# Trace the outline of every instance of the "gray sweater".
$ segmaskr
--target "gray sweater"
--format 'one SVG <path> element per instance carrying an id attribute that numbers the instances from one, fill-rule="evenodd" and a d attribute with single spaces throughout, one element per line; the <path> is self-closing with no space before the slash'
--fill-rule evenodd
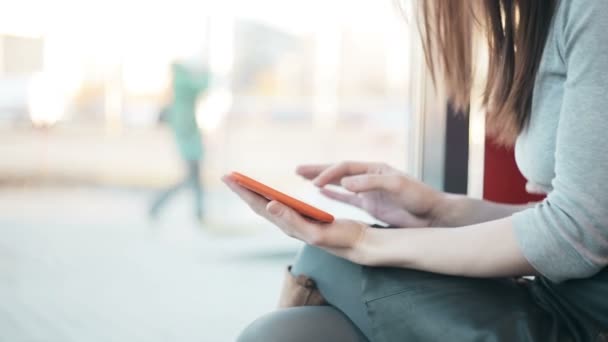
<path id="1" fill-rule="evenodd" d="M 592 276 L 608 264 L 608 0 L 561 0 L 558 6 L 543 54 L 535 84 L 530 125 L 518 138 L 516 145 L 516 159 L 519 168 L 528 180 L 528 190 L 548 192 L 547 198 L 533 208 L 522 211 L 513 215 L 516 236 L 526 258 L 540 273 L 555 282 Z"/>

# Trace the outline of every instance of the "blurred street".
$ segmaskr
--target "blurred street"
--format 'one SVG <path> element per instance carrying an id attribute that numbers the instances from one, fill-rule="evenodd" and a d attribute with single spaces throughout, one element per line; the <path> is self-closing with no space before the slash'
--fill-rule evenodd
<path id="1" fill-rule="evenodd" d="M 336 134 L 312 134 L 306 125 L 282 124 L 289 129 L 257 125 L 256 130 L 234 127 L 229 136 L 214 135 L 208 138 L 205 169 L 203 173 L 205 222 L 201 226 L 194 218 L 191 192 L 178 193 L 156 221 L 148 218 L 149 205 L 160 189 L 179 179 L 183 171 L 181 161 L 177 160 L 169 132 L 163 129 L 133 130 L 126 134 L 105 135 L 103 129 L 70 126 L 49 131 L 20 128 L 4 130 L 1 139 L 0 155 L 11 156 L 0 160 L 0 307 L 0 342 L 41 341 L 130 341 L 206 341 L 215 342 L 232 341 L 243 327 L 275 306 L 285 266 L 292 261 L 301 243 L 288 238 L 256 215 L 218 180 L 220 175 L 231 170 L 241 170 L 337 216 L 372 221 L 364 213 L 322 197 L 314 187 L 293 173 L 294 166 L 303 160 L 334 159 L 334 153 L 355 159 L 403 160 L 406 156 L 383 133 L 365 132 L 371 138 L 364 147 L 360 127 L 350 127 Z M 292 152 L 277 156 L 276 139 L 283 141 L 282 148 Z M 327 143 L 333 139 L 337 142 L 328 150 Z"/>
<path id="2" fill-rule="evenodd" d="M 181 2 L 170 1 L 96 0 L 71 4 L 35 0 L 6 2 L 0 9 L 0 342 L 89 342 L 232 341 L 247 324 L 275 307 L 285 268 L 301 246 L 255 214 L 219 180 L 226 172 L 239 171 L 337 216 L 373 222 L 367 214 L 323 197 L 313 185 L 295 174 L 296 165 L 354 160 L 386 162 L 401 169 L 418 172 L 420 128 L 418 78 L 425 77 L 414 28 L 404 24 L 403 15 L 390 0 L 355 3 L 349 1 L 288 3 L 277 0 L 254 2 L 240 0 Z M 194 184 L 201 182 L 203 223 L 196 221 L 192 190 L 179 192 L 154 221 L 148 215 L 153 200 L 174 184 Z"/>
<path id="3" fill-rule="evenodd" d="M 0 191 L 0 237 L 0 341 L 18 342 L 23 341 L 233 341 L 239 330 L 260 314 L 272 310 L 275 304 L 284 266 L 291 260 L 299 244 L 283 236 L 275 230 L 262 228 L 256 233 L 234 235 L 217 227 L 209 226 L 200 227 L 190 220 L 188 194 L 181 195 L 158 223 L 147 221 L 145 214 L 151 192 L 105 188 L 45 188 L 33 189 L 5 188 Z"/>

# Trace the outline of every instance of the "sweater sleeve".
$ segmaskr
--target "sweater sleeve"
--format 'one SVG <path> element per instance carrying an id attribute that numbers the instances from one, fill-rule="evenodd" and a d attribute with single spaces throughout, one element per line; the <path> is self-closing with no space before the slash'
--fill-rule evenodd
<path id="1" fill-rule="evenodd" d="M 563 26 L 558 28 L 562 57 L 566 64 L 567 73 L 556 139 L 555 164 L 555 177 L 552 181 L 553 190 L 544 201 L 532 208 L 513 215 L 513 221 L 516 237 L 524 255 L 537 271 L 555 283 L 570 279 L 590 277 L 608 265 L 608 20 L 608 0 L 580 1 L 568 0 Z"/>

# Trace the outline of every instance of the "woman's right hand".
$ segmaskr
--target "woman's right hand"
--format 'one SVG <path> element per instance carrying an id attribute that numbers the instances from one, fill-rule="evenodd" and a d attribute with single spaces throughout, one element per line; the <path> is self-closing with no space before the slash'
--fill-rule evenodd
<path id="1" fill-rule="evenodd" d="M 322 194 L 330 198 L 361 208 L 377 219 L 396 227 L 428 227 L 439 221 L 438 210 L 444 197 L 442 193 L 430 187 L 383 163 L 355 162 L 349 161 L 336 164 L 316 165 L 302 165 L 297 168 L 296 172 L 305 178 L 310 180 L 321 189 Z M 335 191 L 324 187 L 329 184 L 339 185 L 349 192 Z"/>

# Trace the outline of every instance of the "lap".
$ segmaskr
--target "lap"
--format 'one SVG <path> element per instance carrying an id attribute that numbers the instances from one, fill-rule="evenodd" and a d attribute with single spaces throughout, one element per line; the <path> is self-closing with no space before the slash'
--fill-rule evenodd
<path id="1" fill-rule="evenodd" d="M 261 317 L 248 326 L 240 335 L 236 342 L 282 342 L 286 341 L 297 342 L 307 342 L 311 341 L 322 342 L 348 341 L 359 342 L 368 341 L 352 322 L 338 310 L 329 306 L 305 306 L 278 310 Z"/>
<path id="2" fill-rule="evenodd" d="M 316 281 L 321 292 L 330 303 L 345 314 L 370 340 L 387 341 L 399 340 L 403 341 L 482 340 L 505 341 L 566 341 L 571 340 L 557 322 L 557 318 L 544 311 L 535 301 L 528 288 L 509 279 L 485 279 L 456 277 L 399 268 L 380 268 L 362 267 L 313 247 L 307 246 L 301 252 L 292 270 L 293 274 L 306 274 Z"/>
<path id="3" fill-rule="evenodd" d="M 483 279 L 448 276 L 425 272 L 393 268 L 366 268 L 363 272 L 363 296 L 372 325 L 374 340 L 393 340 L 398 336 L 400 340 L 411 341 L 420 340 L 431 341 L 456 340 L 467 341 L 480 340 L 503 341 L 570 341 L 569 337 L 558 324 L 557 319 L 545 311 L 536 303 L 527 286 L 521 285 L 510 279 Z"/>
<path id="4" fill-rule="evenodd" d="M 337 308 L 345 314 L 365 335 L 369 337 L 371 333 L 371 324 L 368 317 L 365 304 L 362 300 L 361 292 L 362 280 L 362 267 L 346 260 L 335 256 L 316 247 L 307 245 L 301 249 L 292 267 L 292 274 L 297 275 L 304 274 L 314 279 L 319 290 L 326 300 L 333 306 Z"/>

